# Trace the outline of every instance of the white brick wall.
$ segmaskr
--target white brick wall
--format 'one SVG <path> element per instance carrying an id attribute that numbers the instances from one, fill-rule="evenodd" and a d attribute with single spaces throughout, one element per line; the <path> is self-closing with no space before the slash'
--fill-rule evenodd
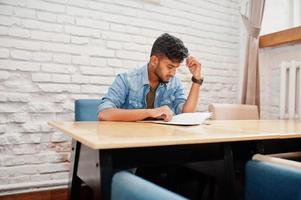
<path id="1" fill-rule="evenodd" d="M 54 120 L 73 120 L 73 103 L 76 98 L 99 98 L 104 95 L 116 75 L 147 61 L 152 44 L 156 37 L 165 32 L 173 34 L 181 38 L 188 47 L 191 54 L 199 58 L 202 63 L 205 80 L 201 95 L 199 110 L 206 110 L 209 102 L 224 102 L 231 103 L 236 102 L 239 66 L 239 29 L 238 0 L 185 1 L 149 1 L 145 0 L 107 1 L 79 0 L 74 1 L 46 0 L 0 0 L 0 7 L 0 186 L 15 183 L 26 183 L 67 178 L 69 164 L 67 160 L 70 149 L 70 139 L 47 126 L 47 121 Z M 186 87 L 190 87 L 190 76 L 188 70 L 183 67 L 179 71 L 179 75 L 183 80 Z"/>

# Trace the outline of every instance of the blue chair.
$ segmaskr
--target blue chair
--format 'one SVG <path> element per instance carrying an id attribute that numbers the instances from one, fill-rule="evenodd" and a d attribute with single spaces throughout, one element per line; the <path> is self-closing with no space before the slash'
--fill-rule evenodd
<path id="1" fill-rule="evenodd" d="M 269 156 L 260 156 L 265 158 L 264 159 L 258 160 L 252 160 L 248 161 L 246 166 L 245 193 L 245 200 L 301 200 L 301 163 L 294 161 L 289 161 L 285 159 L 278 158 L 274 158 Z"/>
<path id="2" fill-rule="evenodd" d="M 187 199 L 179 195 L 167 190 L 148 181 L 137 176 L 126 171 L 121 171 L 117 173 L 113 176 L 112 184 L 111 199 L 112 200 L 187 200 Z"/>
<path id="3" fill-rule="evenodd" d="M 75 100 L 75 121 L 97 121 L 97 113 L 98 105 L 100 104 L 101 100 L 99 99 L 81 99 L 79 100 Z"/>

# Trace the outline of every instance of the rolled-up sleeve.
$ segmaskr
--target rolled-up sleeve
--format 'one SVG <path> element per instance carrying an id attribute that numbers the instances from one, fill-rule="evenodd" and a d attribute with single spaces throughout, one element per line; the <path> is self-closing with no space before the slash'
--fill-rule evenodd
<path id="1" fill-rule="evenodd" d="M 175 113 L 175 114 L 179 114 L 182 113 L 183 107 L 186 101 L 185 91 L 183 86 L 181 82 L 178 79 L 177 81 L 175 93 L 175 97 L 174 106 L 173 105 Z"/>
<path id="2" fill-rule="evenodd" d="M 107 94 L 101 99 L 101 102 L 98 107 L 98 114 L 103 111 L 110 108 L 119 108 L 124 104 L 128 91 L 128 86 L 126 83 L 126 78 L 125 74 L 119 74 L 121 75 L 117 75 L 112 85 L 109 89 Z"/>

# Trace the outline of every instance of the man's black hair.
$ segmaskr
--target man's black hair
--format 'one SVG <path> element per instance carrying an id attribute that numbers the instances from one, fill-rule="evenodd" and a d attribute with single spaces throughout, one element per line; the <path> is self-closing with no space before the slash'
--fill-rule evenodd
<path id="1" fill-rule="evenodd" d="M 188 57 L 188 50 L 184 45 L 182 41 L 176 37 L 171 35 L 167 33 L 165 33 L 163 34 L 157 38 L 153 45 L 151 52 L 151 56 L 154 55 L 160 56 L 163 55 L 167 57 L 170 60 L 174 62 L 181 62 L 186 58 Z"/>

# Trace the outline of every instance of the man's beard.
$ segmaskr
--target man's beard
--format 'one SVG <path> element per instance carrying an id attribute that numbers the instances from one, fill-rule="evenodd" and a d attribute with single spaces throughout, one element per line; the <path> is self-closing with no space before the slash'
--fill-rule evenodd
<path id="1" fill-rule="evenodd" d="M 167 80 L 167 81 L 162 79 L 160 75 L 155 71 L 156 76 L 157 76 L 160 83 L 164 83 L 165 84 L 169 83 L 169 80 Z"/>
<path id="2" fill-rule="evenodd" d="M 162 79 L 161 75 L 160 77 L 160 72 L 161 71 L 157 72 L 157 69 L 159 69 L 160 61 L 157 65 L 155 72 L 156 76 L 157 76 L 160 83 L 164 83 L 165 84 L 169 83 L 169 78 L 167 81 Z"/>

